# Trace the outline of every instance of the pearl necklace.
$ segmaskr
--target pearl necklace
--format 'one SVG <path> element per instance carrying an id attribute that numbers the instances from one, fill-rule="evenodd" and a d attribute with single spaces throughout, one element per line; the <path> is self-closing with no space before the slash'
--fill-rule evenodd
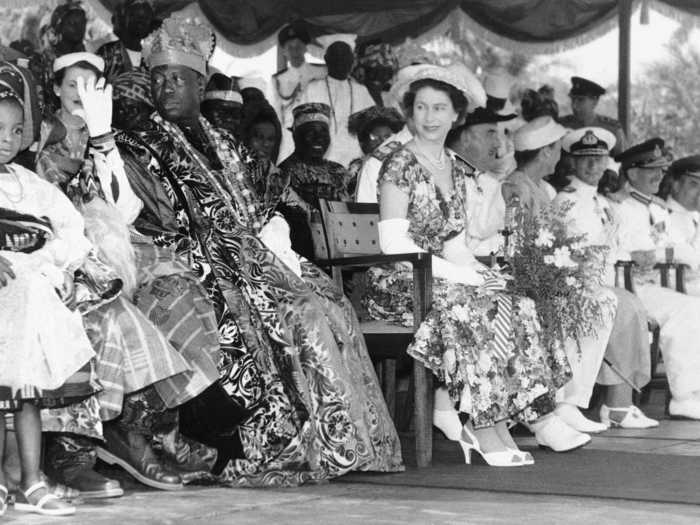
<path id="1" fill-rule="evenodd" d="M 417 151 L 421 154 L 421 156 L 427 160 L 433 167 L 439 170 L 444 170 L 447 166 L 447 157 L 445 153 L 445 149 L 441 147 L 440 153 L 438 158 L 436 159 L 427 154 L 424 150 L 415 143 Z"/>

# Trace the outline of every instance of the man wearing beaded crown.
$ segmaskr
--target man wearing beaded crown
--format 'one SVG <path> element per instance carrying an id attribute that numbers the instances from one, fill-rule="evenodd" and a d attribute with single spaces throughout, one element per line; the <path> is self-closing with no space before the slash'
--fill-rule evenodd
<path id="1" fill-rule="evenodd" d="M 625 183 L 624 187 L 612 197 L 615 201 L 614 208 L 620 220 L 617 238 L 619 249 L 618 259 L 635 261 L 639 268 L 635 273 L 635 291 L 651 316 L 659 322 L 661 330 L 660 346 L 663 354 L 672 397 L 668 410 L 672 416 L 700 419 L 700 349 L 697 345 L 700 322 L 700 298 L 683 294 L 656 284 L 658 274 L 652 268 L 655 263 L 676 258 L 668 228 L 669 214 L 666 202 L 653 195 L 658 191 L 664 169 L 670 165 L 662 138 L 654 138 L 627 149 L 614 158 L 621 163 L 621 174 Z"/>
<path id="2" fill-rule="evenodd" d="M 258 166 L 228 132 L 215 128 L 199 114 L 207 65 L 212 49 L 211 32 L 199 23 L 173 15 L 144 42 L 144 52 L 151 74 L 151 84 L 155 107 L 150 128 L 116 136 L 123 154 L 135 159 L 128 177 L 151 198 L 145 200 L 141 233 L 151 235 L 158 244 L 171 246 L 189 265 L 204 287 L 215 309 L 220 347 L 218 394 L 179 412 L 191 436 L 218 446 L 222 480 L 241 485 L 293 484 L 330 478 L 358 468 L 392 471 L 401 469 L 399 443 L 372 369 L 354 312 L 349 302 L 322 271 L 292 252 L 287 222 L 272 212 L 281 196 L 272 191 L 259 195 Z M 356 443 L 331 438 L 335 418 L 325 413 L 333 407 L 346 417 Z M 369 409 L 382 423 L 369 429 L 363 418 L 341 413 L 350 410 L 359 415 Z M 310 374 L 325 385 L 317 389 L 307 383 Z M 321 460 L 338 454 L 352 460 L 340 462 Z M 279 181 L 282 191 L 289 181 Z"/>

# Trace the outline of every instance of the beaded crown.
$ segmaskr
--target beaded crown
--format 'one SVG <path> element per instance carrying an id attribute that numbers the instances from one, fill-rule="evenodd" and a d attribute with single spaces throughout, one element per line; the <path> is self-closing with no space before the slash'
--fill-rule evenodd
<path id="1" fill-rule="evenodd" d="M 173 14 L 163 21 L 162 25 L 143 41 L 143 55 L 150 69 L 163 65 L 180 65 L 188 67 L 206 76 L 207 63 L 213 52 L 215 45 L 215 36 L 209 27 L 197 19 L 187 18 L 177 14 Z"/>

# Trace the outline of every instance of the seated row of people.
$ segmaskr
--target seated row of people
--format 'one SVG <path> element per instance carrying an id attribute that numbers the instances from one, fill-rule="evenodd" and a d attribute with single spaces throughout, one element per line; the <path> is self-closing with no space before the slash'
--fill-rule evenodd
<path id="1" fill-rule="evenodd" d="M 3 411 L 14 414 L 22 476 L 0 476 L 0 496 L 4 512 L 10 480 L 18 487 L 16 510 L 52 515 L 73 513 L 75 508 L 53 496 L 57 486 L 44 483 L 39 468 L 41 430 L 51 432 L 47 465 L 51 479 L 88 496 L 109 497 L 121 495 L 119 484 L 93 471 L 95 457 L 122 466 L 146 485 L 171 490 L 213 471 L 218 482 L 234 485 L 290 485 L 323 480 L 355 469 L 389 471 L 403 470 L 399 441 L 382 397 L 353 309 L 326 274 L 291 250 L 287 225 L 274 211 L 276 202 L 258 194 L 253 177 L 259 167 L 226 131 L 212 127 L 199 113 L 212 33 L 175 16 L 152 35 L 146 56 L 150 70 L 149 87 L 156 112 L 134 129 L 112 132 L 112 88 L 101 79 L 105 65 L 98 56 L 83 52 L 63 55 L 54 61 L 54 86 L 61 108 L 42 124 L 41 137 L 35 136 L 36 113 L 30 74 L 7 62 L 0 69 L 2 149 L 1 208 L 15 214 L 2 223 L 2 304 L 18 303 L 20 308 L 4 308 L 0 349 L 7 365 L 2 379 Z M 13 162 L 16 156 L 38 138 L 33 172 Z M 138 82 L 119 84 L 117 97 L 132 96 L 143 103 L 145 88 Z M 35 243 L 27 243 L 26 233 L 36 234 Z M 28 229 L 16 235 L 9 228 Z"/>
<path id="2" fill-rule="evenodd" d="M 288 223 L 303 225 L 320 198 L 349 199 L 355 192 L 343 167 L 324 158 L 338 108 L 314 101 L 294 107 L 292 128 L 296 151 L 278 170 L 273 159 L 281 129 L 263 99 L 241 105 L 239 134 L 255 151 L 246 151 L 226 128 L 212 125 L 200 112 L 226 124 L 206 102 L 230 99 L 228 85 L 204 86 L 213 37 L 208 29 L 173 15 L 146 40 L 143 53 L 149 72 L 131 71 L 115 76 L 113 88 L 104 83 L 105 61 L 86 52 L 64 54 L 53 61 L 52 82 L 60 107 L 36 129 L 31 76 L 7 62 L 0 67 L 0 207 L 3 211 L 0 302 L 21 306 L 1 310 L 10 338 L 0 338 L 0 352 L 11 366 L 0 380 L 3 412 L 13 412 L 22 468 L 16 510 L 62 515 L 76 510 L 55 497 L 55 482 L 94 497 L 121 495 L 119 484 L 93 471 L 95 457 L 121 466 L 142 482 L 164 490 L 210 475 L 221 483 L 244 486 L 291 485 L 324 480 L 354 470 L 401 471 L 400 443 L 383 399 L 352 306 L 327 275 L 295 251 Z M 632 199 L 650 209 L 657 201 L 644 202 L 665 161 L 657 141 L 619 155 L 629 186 L 613 205 L 593 191 L 615 140 L 602 129 L 588 127 L 572 134 L 548 117 L 536 118 L 515 131 L 512 147 L 499 152 L 515 116 L 489 103 L 482 87 L 468 71 L 419 64 L 400 71 L 392 93 L 403 104 L 407 125 L 393 111 L 365 110 L 356 129 L 360 140 L 377 143 L 390 132 L 396 133 L 364 158 L 356 193 L 380 204 L 379 242 L 386 253 L 431 252 L 435 279 L 433 307 L 408 351 L 441 380 L 435 395 L 434 424 L 463 447 L 467 463 L 475 450 L 491 465 L 507 467 L 533 464 L 532 454 L 519 450 L 508 430 L 509 420 L 528 424 L 540 445 L 562 452 L 583 446 L 609 425 L 638 428 L 657 425 L 632 404 L 630 383 L 642 387 L 649 375 L 646 298 L 607 285 L 596 291 L 613 307 L 595 335 L 583 341 L 580 355 L 572 342 L 562 347 L 543 344 L 533 301 L 507 293 L 504 273 L 476 262 L 477 247 L 494 252 L 509 201 L 531 215 L 551 205 L 571 204 L 570 230 L 586 232 L 592 245 L 612 237 L 639 260 L 661 247 L 660 235 L 652 236 L 653 245 L 627 249 L 614 216 Z M 669 306 L 647 306 L 659 323 L 673 397 L 671 413 L 696 418 L 692 338 L 698 309 L 695 298 L 662 289 Z M 371 317 L 401 323 L 411 316 L 410 271 L 396 266 L 370 269 L 366 305 Z M 557 195 L 543 178 L 554 171 L 563 145 L 573 159 L 576 175 L 568 191 Z M 599 424 L 582 416 L 596 381 L 609 385 Z M 41 428 L 50 434 L 46 468 L 54 486 L 43 483 L 38 463 Z M 28 170 L 14 161 L 35 140 L 36 154 Z M 38 316 L 59 320 L 71 329 L 68 335 L 56 324 L 31 323 Z M 345 49 L 337 48 L 339 83 L 347 67 Z M 0 491 L 4 510 L 10 479 L 1 472 Z M 582 225 L 579 213 L 594 220 L 597 230 Z M 648 214 L 654 232 L 663 221 Z M 603 360 L 617 364 L 616 371 L 606 369 Z M 471 418 L 463 426 L 459 411 Z"/>

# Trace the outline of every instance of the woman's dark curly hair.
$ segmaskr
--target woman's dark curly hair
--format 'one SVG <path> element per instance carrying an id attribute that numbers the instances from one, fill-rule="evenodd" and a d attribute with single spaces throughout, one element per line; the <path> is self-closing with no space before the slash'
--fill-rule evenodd
<path id="1" fill-rule="evenodd" d="M 550 116 L 557 121 L 559 114 L 559 108 L 554 96 L 554 89 L 548 85 L 543 85 L 536 91 L 532 89 L 527 89 L 523 94 L 521 101 L 521 114 L 524 120 L 529 122 L 535 118 L 543 116 Z"/>
<path id="2" fill-rule="evenodd" d="M 402 105 L 405 115 L 409 118 L 413 116 L 413 107 L 416 95 L 419 90 L 426 87 L 445 92 L 449 97 L 452 103 L 454 110 L 459 114 L 457 122 L 461 122 L 466 113 L 468 105 L 468 101 L 463 93 L 453 86 L 444 82 L 432 79 L 421 79 L 410 84 L 409 89 L 405 94 L 403 98 Z"/>

